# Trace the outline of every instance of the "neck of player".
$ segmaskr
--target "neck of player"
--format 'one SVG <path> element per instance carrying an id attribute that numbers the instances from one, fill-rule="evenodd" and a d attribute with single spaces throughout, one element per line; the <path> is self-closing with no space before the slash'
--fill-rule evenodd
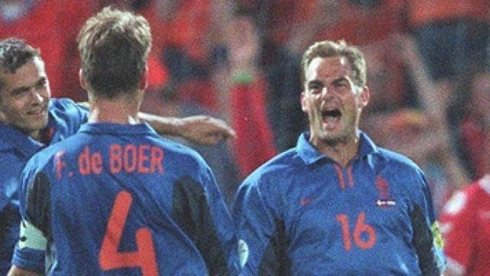
<path id="1" fill-rule="evenodd" d="M 358 154 L 360 142 L 358 135 L 354 135 L 345 140 L 334 143 L 327 143 L 321 140 L 317 141 L 311 141 L 314 146 L 321 152 L 323 153 L 343 167 L 347 167 L 352 160 L 355 159 Z"/>
<path id="2" fill-rule="evenodd" d="M 103 123 L 126 124 L 136 124 L 140 123 L 140 122 L 137 116 L 140 107 L 141 101 L 138 97 L 131 97 L 127 96 L 125 97 L 113 98 L 109 99 L 105 98 L 93 98 L 89 100 L 90 108 L 89 123 Z"/>

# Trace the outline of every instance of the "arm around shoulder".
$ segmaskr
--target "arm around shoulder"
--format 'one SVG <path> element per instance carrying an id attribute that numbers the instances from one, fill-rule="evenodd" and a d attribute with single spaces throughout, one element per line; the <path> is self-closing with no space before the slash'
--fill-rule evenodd
<path id="1" fill-rule="evenodd" d="M 204 115 L 192 116 L 183 118 L 165 117 L 141 112 L 138 114 L 139 118 L 151 125 L 157 132 L 163 135 L 172 135 L 181 137 L 191 142 L 210 146 L 216 144 L 220 141 L 235 137 L 235 131 L 223 120 Z"/>

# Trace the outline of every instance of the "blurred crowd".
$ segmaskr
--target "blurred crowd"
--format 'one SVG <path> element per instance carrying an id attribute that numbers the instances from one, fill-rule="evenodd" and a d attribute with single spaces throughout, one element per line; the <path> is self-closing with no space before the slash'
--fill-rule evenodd
<path id="1" fill-rule="evenodd" d="M 78 81 L 79 60 L 76 45 L 78 31 L 85 20 L 103 7 L 111 5 L 144 15 L 151 24 L 154 41 L 149 63 L 149 86 L 142 110 L 167 116 L 180 116 L 207 114 L 225 119 L 237 131 L 237 138 L 230 143 L 224 142 L 215 147 L 193 145 L 212 167 L 229 202 L 240 181 L 253 170 L 277 153 L 294 146 L 300 133 L 306 129 L 306 117 L 301 110 L 299 98 L 302 90 L 300 59 L 307 46 L 318 40 L 342 40 L 359 46 L 366 55 L 371 99 L 364 116 L 362 129 L 381 145 L 410 156 L 426 173 L 433 193 L 435 209 L 440 212 L 444 203 L 452 193 L 488 173 L 490 166 L 490 110 L 487 106 L 490 101 L 490 2 L 486 0 L 90 0 L 84 1 L 62 0 L 1 0 L 0 5 L 0 39 L 16 36 L 41 49 L 54 97 L 68 97 L 78 101 L 86 101 L 86 94 L 80 87 Z"/>

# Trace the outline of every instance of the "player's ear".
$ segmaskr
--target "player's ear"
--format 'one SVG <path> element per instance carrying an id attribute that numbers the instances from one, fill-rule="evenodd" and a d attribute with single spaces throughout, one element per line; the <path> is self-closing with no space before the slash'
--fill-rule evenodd
<path id="1" fill-rule="evenodd" d="M 79 80 L 81 87 L 85 90 L 87 90 L 87 86 L 85 78 L 84 79 L 83 69 L 80 69 L 79 72 Z"/>
<path id="2" fill-rule="evenodd" d="M 305 94 L 307 92 L 303 91 L 302 91 L 300 95 L 300 99 L 301 107 L 303 112 L 307 112 L 308 110 L 307 98 Z"/>
<path id="3" fill-rule="evenodd" d="M 361 91 L 359 104 L 360 104 L 359 108 L 363 109 L 368 104 L 370 96 L 370 89 L 366 86 L 364 86 Z"/>
<path id="4" fill-rule="evenodd" d="M 142 90 L 146 89 L 148 85 L 148 66 L 146 66 L 142 74 L 142 76 L 139 83 L 139 89 Z"/>

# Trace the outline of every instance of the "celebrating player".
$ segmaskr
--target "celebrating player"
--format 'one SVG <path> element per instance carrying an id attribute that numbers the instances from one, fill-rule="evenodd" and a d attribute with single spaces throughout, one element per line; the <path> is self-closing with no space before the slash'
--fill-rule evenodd
<path id="1" fill-rule="evenodd" d="M 439 275 L 442 269 L 443 256 L 429 191 L 423 172 L 408 158 L 376 146 L 370 138 L 359 129 L 360 113 L 369 102 L 369 90 L 366 84 L 366 70 L 364 56 L 357 48 L 341 42 L 324 41 L 313 44 L 304 54 L 302 63 L 304 87 L 301 97 L 302 110 L 309 116 L 309 132 L 300 136 L 296 147 L 277 156 L 250 175 L 239 188 L 234 207 L 234 217 L 240 240 L 240 259 L 246 275 Z"/>
<path id="2" fill-rule="evenodd" d="M 0 173 L 2 177 L 0 184 L 0 275 L 5 275 L 10 267 L 13 249 L 18 239 L 20 220 L 20 215 L 18 209 L 18 191 L 20 172 L 30 157 L 44 146 L 55 143 L 77 132 L 81 125 L 87 121 L 88 110 L 67 99 L 51 99 L 48 77 L 45 72 L 44 63 L 38 50 L 18 39 L 12 38 L 0 41 Z M 160 134 L 178 135 L 191 141 L 209 145 L 214 144 L 221 139 L 230 137 L 235 134 L 223 121 L 205 116 L 194 116 L 181 119 L 175 118 L 165 118 L 149 114 L 139 113 L 139 117 L 149 122 Z"/>
<path id="3" fill-rule="evenodd" d="M 5 138 L 19 153 L 4 162 L 17 161 L 18 166 L 42 146 L 41 142 L 62 140 L 68 136 L 73 136 L 36 154 L 26 166 L 20 193 L 22 223 L 20 240 L 13 259 L 12 275 L 26 275 L 45 272 L 63 275 L 95 275 L 105 272 L 151 275 L 167 274 L 236 274 L 236 239 L 231 222 L 211 171 L 199 155 L 190 149 L 159 137 L 153 129 L 139 121 L 138 113 L 145 87 L 146 63 L 151 44 L 150 30 L 146 20 L 139 16 L 107 8 L 87 21 L 79 36 L 79 47 L 82 58 L 81 83 L 89 92 L 90 114 L 69 100 L 50 99 L 48 83 L 43 64 L 38 52 L 18 41 L 3 41 L 0 54 L 4 57 L 2 75 L 8 79 L 2 89 L 2 128 L 12 135 Z M 14 174 L 8 183 L 15 192 L 17 182 Z"/>

